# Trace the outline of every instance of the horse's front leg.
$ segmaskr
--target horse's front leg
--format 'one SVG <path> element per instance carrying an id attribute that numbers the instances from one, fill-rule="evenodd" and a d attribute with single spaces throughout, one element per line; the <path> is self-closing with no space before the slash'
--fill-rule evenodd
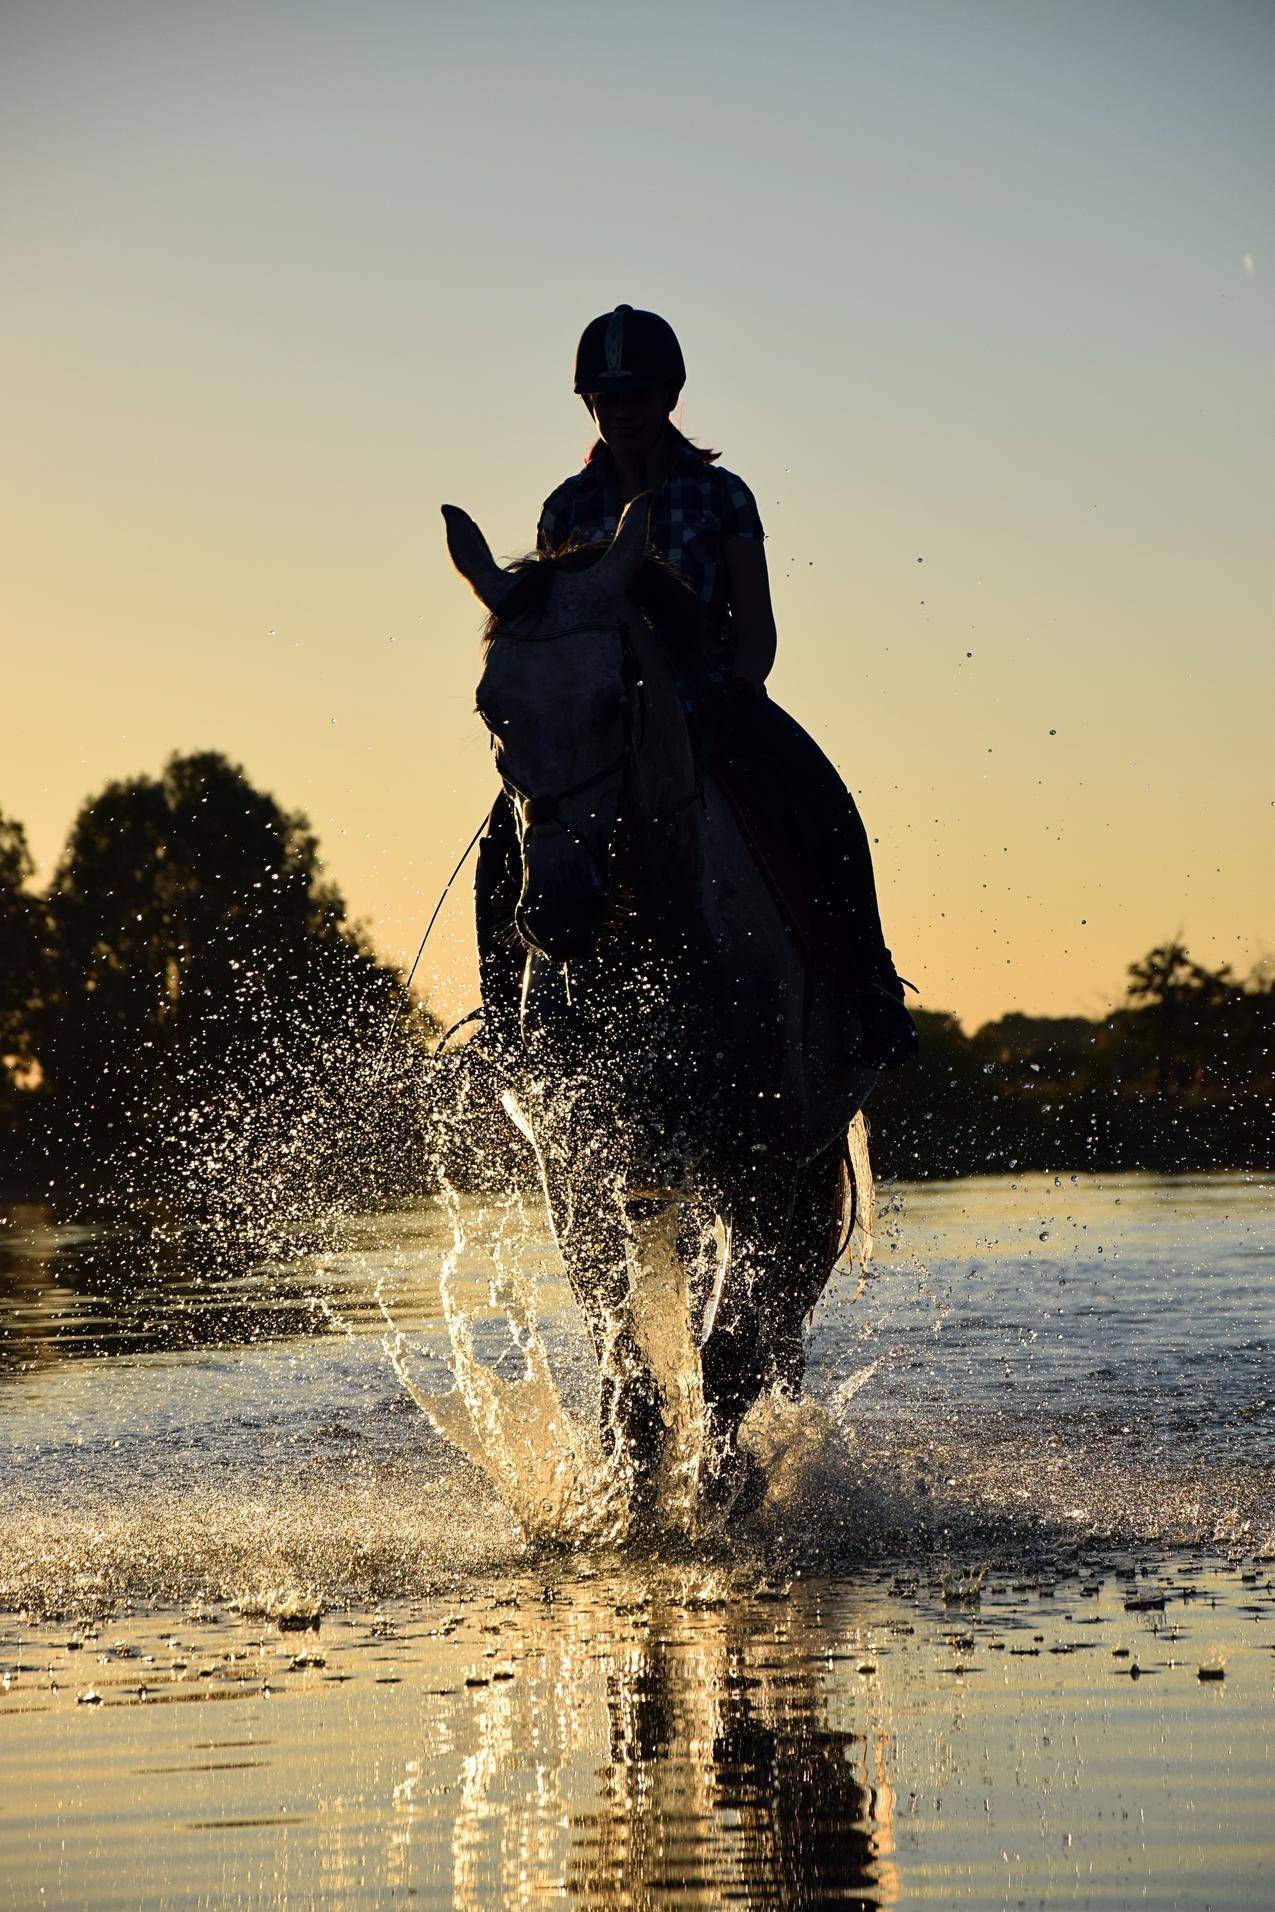
<path id="1" fill-rule="evenodd" d="M 777 1385 L 794 1398 L 800 1393 L 805 1371 L 805 1325 L 825 1289 L 839 1258 L 849 1193 L 844 1146 L 839 1140 L 801 1169 L 796 1179 L 785 1237 L 765 1302 L 765 1338 L 770 1351 L 769 1385 Z"/>
<path id="2" fill-rule="evenodd" d="M 641 1225 L 648 1219 L 637 1204 L 627 1205 L 614 1178 L 599 1179 L 549 1171 L 545 1179 L 554 1228 L 572 1291 L 586 1321 L 598 1363 L 600 1390 L 599 1418 L 602 1447 L 613 1468 L 635 1487 L 654 1484 L 667 1452 L 672 1415 L 669 1388 L 662 1372 L 661 1314 L 654 1295 L 641 1285 L 642 1266 Z"/>
<path id="3" fill-rule="evenodd" d="M 743 1417 L 778 1375 L 783 1357 L 790 1353 L 791 1297 L 788 1293 L 786 1251 L 791 1223 L 794 1179 L 768 1172 L 753 1176 L 736 1191 L 730 1206 L 730 1251 L 713 1324 L 701 1352 L 704 1398 L 713 1437 L 723 1452 L 732 1453 Z"/>

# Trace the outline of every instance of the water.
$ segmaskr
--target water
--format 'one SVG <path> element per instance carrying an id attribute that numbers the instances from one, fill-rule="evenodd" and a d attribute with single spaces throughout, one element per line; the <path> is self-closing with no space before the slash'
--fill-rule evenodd
<path id="1" fill-rule="evenodd" d="M 587 1430 L 596 1376 L 536 1206 L 466 1210 L 461 1254 L 441 1208 L 365 1218 L 315 1252 L 270 1265 L 166 1252 L 123 1228 L 66 1227 L 42 1209 L 7 1209 L 0 1235 L 0 1611 L 1 1903 L 312 1902 L 316 1894 L 439 1904 L 1262 1904 L 1273 1862 L 1266 1812 L 1275 1658 L 1275 1358 L 1270 1284 L 1275 1190 L 1251 1178 L 1036 1177 L 908 1188 L 885 1198 L 868 1283 L 839 1273 L 813 1328 L 807 1404 L 758 1412 L 747 1433 L 770 1482 L 761 1510 L 694 1545 L 537 1551 L 492 1485 L 418 1410 L 390 1359 L 396 1332 L 413 1386 L 432 1397 L 451 1386 L 442 1270 L 480 1362 L 512 1382 L 525 1373 L 529 1305 L 555 1393 Z"/>

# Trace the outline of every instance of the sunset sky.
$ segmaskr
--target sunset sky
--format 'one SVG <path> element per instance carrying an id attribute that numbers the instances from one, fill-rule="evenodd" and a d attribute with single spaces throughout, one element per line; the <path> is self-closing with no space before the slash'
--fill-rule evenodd
<path id="1" fill-rule="evenodd" d="M 219 748 L 315 825 L 330 869 L 386 954 L 410 960 L 443 880 L 494 794 L 490 755 L 473 709 L 479 611 L 447 561 L 438 504 L 463 503 L 505 556 L 529 547 L 540 503 L 591 442 L 570 369 L 580 326 L 620 300 L 662 311 L 679 330 L 690 370 L 683 425 L 753 485 L 766 526 L 781 643 L 771 689 L 821 740 L 857 794 L 874 840 L 888 939 L 925 1002 L 975 1023 L 1006 1010 L 1096 1013 L 1120 992 L 1127 960 L 1175 933 L 1203 960 L 1248 963 L 1275 946 L 1275 711 L 1272 627 L 1275 10 L 1260 0 L 874 0 L 776 5 L 391 0 L 2 0 L 0 43 L 3 729 L 0 808 L 24 822 L 47 877 L 78 804 L 110 778 L 158 770 L 172 749 Z M 450 903 L 421 974 L 443 1011 L 474 1000 L 468 889 Z"/>

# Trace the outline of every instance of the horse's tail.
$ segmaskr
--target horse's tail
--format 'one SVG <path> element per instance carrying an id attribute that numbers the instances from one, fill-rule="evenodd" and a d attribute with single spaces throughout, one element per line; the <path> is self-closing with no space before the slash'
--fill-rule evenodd
<path id="1" fill-rule="evenodd" d="M 843 1143 L 838 1191 L 840 1202 L 839 1226 L 843 1232 L 836 1257 L 837 1262 L 848 1251 L 857 1256 L 861 1270 L 865 1272 L 873 1251 L 873 1235 L 875 1204 L 875 1188 L 869 1149 L 869 1131 L 866 1117 L 861 1109 L 856 1114 L 848 1129 Z"/>

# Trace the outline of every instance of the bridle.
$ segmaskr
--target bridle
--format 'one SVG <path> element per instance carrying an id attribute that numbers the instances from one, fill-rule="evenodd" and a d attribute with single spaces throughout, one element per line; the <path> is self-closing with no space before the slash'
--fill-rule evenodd
<path id="1" fill-rule="evenodd" d="M 569 785 L 554 791 L 528 791 L 502 770 L 502 783 L 521 814 L 523 841 L 537 831 L 556 827 L 586 852 L 599 877 L 605 879 L 604 862 L 586 839 L 560 814 L 560 804 L 635 768 L 646 736 L 646 706 L 638 662 L 624 621 L 618 618 L 607 624 L 579 623 L 546 632 L 493 631 L 492 640 L 503 637 L 522 643 L 544 643 L 586 632 L 617 635 L 620 640 L 627 716 L 624 745 L 620 752 L 599 769 Z M 653 827 L 667 831 L 675 817 L 698 798 L 701 786 L 697 770 L 690 791 L 662 818 L 651 818 Z"/>
<path id="2" fill-rule="evenodd" d="M 624 745 L 620 753 L 595 772 L 555 791 L 533 792 L 526 789 L 507 773 L 501 771 L 504 788 L 521 813 L 523 841 L 537 831 L 557 827 L 588 854 L 600 876 L 600 860 L 587 839 L 560 815 L 559 804 L 628 771 L 635 764 L 637 751 L 630 714 L 627 720 Z M 608 624 L 581 623 L 546 632 L 524 633 L 495 630 L 493 638 L 503 636 L 522 643 L 544 643 L 585 632 L 612 633 L 620 637 L 624 662 L 625 702 L 631 714 L 633 688 L 636 684 L 636 664 L 621 620 Z M 643 731 L 645 723 L 645 702 L 637 700 Z"/>

